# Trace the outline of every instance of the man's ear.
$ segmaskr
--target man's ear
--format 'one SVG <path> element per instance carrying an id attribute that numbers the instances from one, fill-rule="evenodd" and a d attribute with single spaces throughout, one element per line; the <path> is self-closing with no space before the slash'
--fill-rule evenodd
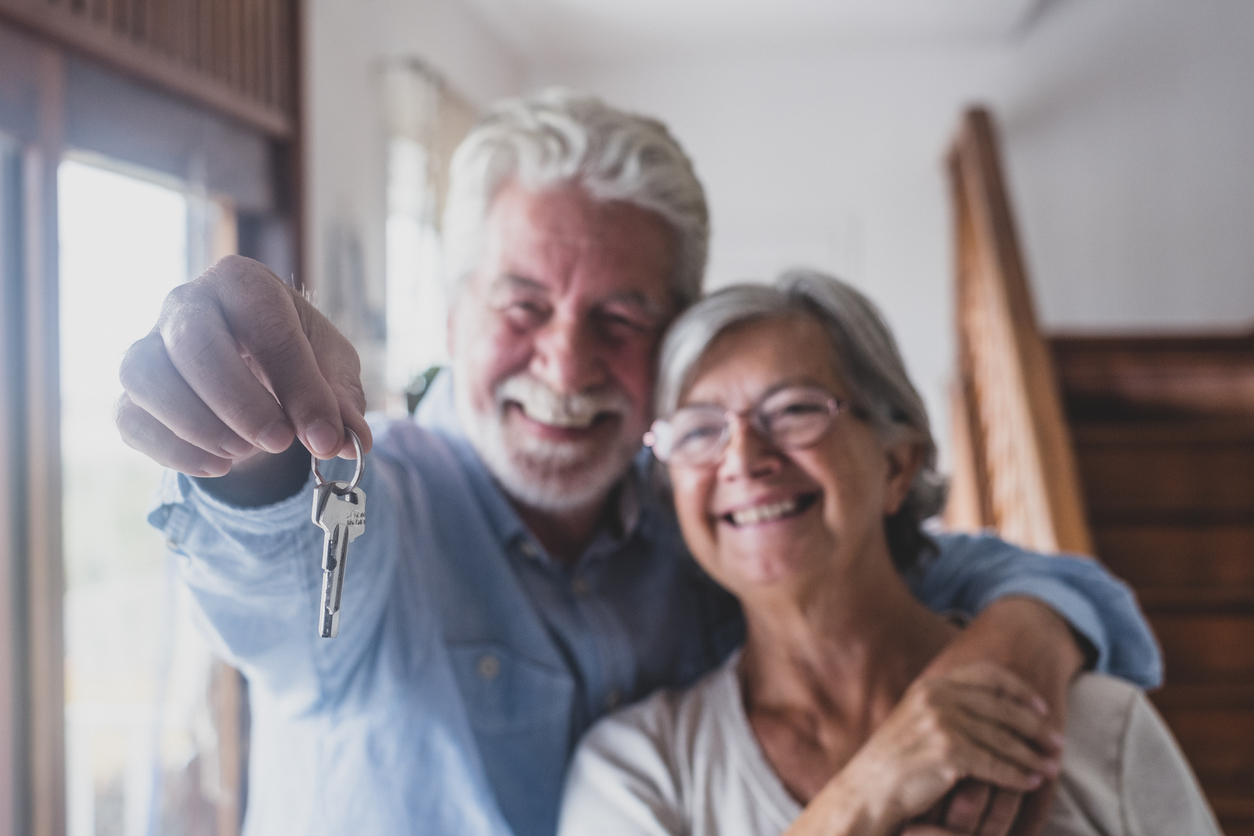
<path id="1" fill-rule="evenodd" d="M 890 516 L 898 511 L 907 496 L 917 474 L 923 464 L 925 453 L 924 445 L 912 439 L 899 442 L 886 448 L 885 453 L 888 467 L 884 514 Z"/>

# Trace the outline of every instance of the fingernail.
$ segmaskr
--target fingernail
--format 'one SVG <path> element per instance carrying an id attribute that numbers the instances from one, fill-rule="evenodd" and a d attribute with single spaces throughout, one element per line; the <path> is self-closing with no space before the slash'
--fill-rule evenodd
<path id="1" fill-rule="evenodd" d="M 240 457 L 254 450 L 254 446 L 244 439 L 234 435 L 220 443 L 220 449 L 229 457 Z"/>
<path id="2" fill-rule="evenodd" d="M 293 433 L 291 426 L 285 421 L 276 421 L 259 434 L 257 442 L 260 447 L 270 453 L 275 454 L 283 452 L 290 444 Z"/>
<path id="3" fill-rule="evenodd" d="M 306 432 L 306 439 L 315 454 L 321 457 L 329 457 L 335 454 L 342 444 L 342 437 L 338 434 L 330 423 L 324 420 L 318 420 L 309 426 Z"/>
<path id="4" fill-rule="evenodd" d="M 1038 774 L 1033 774 L 1028 777 L 1027 782 L 1030 788 L 1034 789 L 1040 786 L 1044 780 L 1042 775 Z"/>
<path id="5" fill-rule="evenodd" d="M 1049 735 L 1049 741 L 1055 748 L 1060 750 L 1064 747 L 1065 741 L 1065 735 L 1057 731 L 1051 731 Z"/>
<path id="6" fill-rule="evenodd" d="M 199 471 L 195 475 L 201 478 L 217 478 L 226 475 L 230 470 L 232 464 L 228 461 L 214 461 L 202 466 Z"/>
<path id="7" fill-rule="evenodd" d="M 1049 714 L 1049 708 L 1046 702 L 1039 696 L 1033 696 L 1031 706 L 1036 712 L 1044 716 Z"/>

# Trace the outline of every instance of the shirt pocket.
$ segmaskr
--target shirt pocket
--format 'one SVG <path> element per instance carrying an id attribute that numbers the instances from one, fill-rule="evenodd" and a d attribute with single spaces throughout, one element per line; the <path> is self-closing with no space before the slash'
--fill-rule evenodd
<path id="1" fill-rule="evenodd" d="M 566 730 L 569 726 L 574 688 L 570 673 L 535 662 L 507 646 L 493 642 L 476 642 L 449 646 L 450 660 L 467 709 L 469 720 L 477 731 L 495 734 L 517 732 L 540 726 L 551 727 L 558 723 Z"/>
<path id="2" fill-rule="evenodd" d="M 499 807 L 515 833 L 524 836 L 554 833 L 566 764 L 572 744 L 571 733 L 574 691 L 571 674 L 536 662 L 503 645 L 487 642 L 449 645 L 449 655 L 485 770 Z"/>

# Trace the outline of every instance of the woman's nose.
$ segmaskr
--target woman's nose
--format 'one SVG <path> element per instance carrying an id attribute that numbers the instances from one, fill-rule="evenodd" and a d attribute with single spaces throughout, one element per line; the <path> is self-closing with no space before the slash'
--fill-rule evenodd
<path id="1" fill-rule="evenodd" d="M 726 479 L 745 478 L 759 478 L 778 471 L 783 465 L 782 454 L 768 439 L 764 438 L 744 415 L 729 416 L 728 438 L 719 467 L 719 476 Z"/>

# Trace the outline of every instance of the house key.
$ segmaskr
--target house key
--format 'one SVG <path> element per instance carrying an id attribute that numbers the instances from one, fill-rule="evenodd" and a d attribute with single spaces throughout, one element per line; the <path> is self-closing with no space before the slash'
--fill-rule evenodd
<path id="1" fill-rule="evenodd" d="M 356 447 L 357 465 L 351 482 L 323 480 L 318 470 L 318 458 L 312 458 L 312 467 L 316 482 L 311 520 L 326 531 L 322 559 L 323 577 L 319 618 L 319 633 L 324 639 L 337 636 L 346 559 L 349 543 L 363 532 L 365 517 L 365 493 L 358 487 L 364 470 L 364 457 L 359 437 L 350 429 L 346 428 Z"/>

